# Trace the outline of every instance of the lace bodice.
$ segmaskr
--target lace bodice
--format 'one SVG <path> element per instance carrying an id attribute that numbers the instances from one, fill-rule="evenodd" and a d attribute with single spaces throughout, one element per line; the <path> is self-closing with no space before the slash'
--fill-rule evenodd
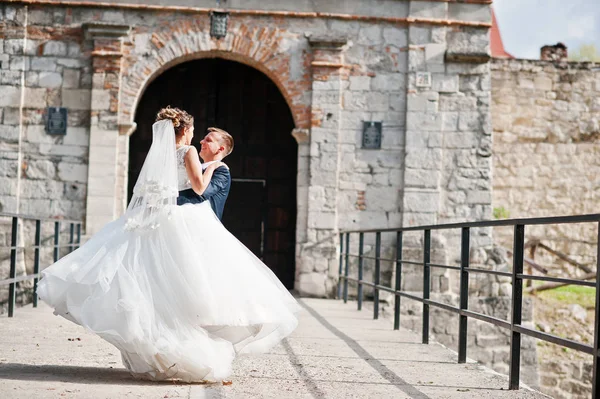
<path id="1" fill-rule="evenodd" d="M 192 146 L 183 146 L 176 150 L 177 166 L 178 190 L 180 191 L 192 188 L 191 184 L 188 177 L 185 164 L 185 159 L 184 161 L 185 156 L 189 150 L 195 148 Z"/>

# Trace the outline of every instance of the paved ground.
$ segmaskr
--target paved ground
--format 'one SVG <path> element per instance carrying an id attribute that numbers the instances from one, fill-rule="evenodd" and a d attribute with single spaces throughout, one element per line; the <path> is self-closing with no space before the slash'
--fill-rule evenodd
<path id="1" fill-rule="evenodd" d="M 405 330 L 393 331 L 389 320 L 372 320 L 369 311 L 357 312 L 354 304 L 333 300 L 301 299 L 305 310 L 301 316 L 300 327 L 283 343 L 266 355 L 241 357 L 236 362 L 232 385 L 176 385 L 172 383 L 152 383 L 133 380 L 122 366 L 117 351 L 111 346 L 95 336 L 53 314 L 48 307 L 17 309 L 14 318 L 0 317 L 0 399 L 44 398 L 287 398 L 495 398 L 547 398 L 543 395 L 525 389 L 507 392 L 507 379 L 473 363 L 460 365 L 456 363 L 456 354 L 436 344 L 421 345 L 417 335 Z"/>

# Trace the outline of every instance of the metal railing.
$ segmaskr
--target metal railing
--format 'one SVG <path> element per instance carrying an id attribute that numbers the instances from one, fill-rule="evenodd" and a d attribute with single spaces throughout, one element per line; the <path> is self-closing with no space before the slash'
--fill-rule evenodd
<path id="1" fill-rule="evenodd" d="M 362 310 L 363 296 L 363 286 L 373 287 L 373 316 L 376 320 L 379 315 L 379 292 L 384 291 L 394 294 L 394 329 L 399 329 L 401 297 L 422 302 L 422 342 L 426 345 L 429 341 L 430 305 L 459 315 L 458 363 L 465 363 L 467 358 L 467 319 L 472 318 L 510 330 L 510 347 L 509 390 L 519 390 L 520 380 L 521 336 L 523 335 L 593 355 L 592 397 L 600 399 L 600 375 L 598 371 L 600 316 L 600 277 L 599 273 L 600 251 L 599 241 L 596 242 L 596 282 L 572 279 L 524 274 L 525 226 L 554 224 L 594 223 L 598 226 L 597 235 L 600 240 L 600 214 L 574 216 L 501 220 L 386 229 L 377 229 L 344 231 L 340 233 L 340 247 L 338 297 L 342 297 L 345 303 L 348 299 L 348 281 L 357 282 L 357 294 L 358 310 Z M 582 286 L 595 287 L 595 304 L 594 339 L 593 346 L 522 326 L 523 282 L 530 280 L 563 283 Z M 475 268 L 470 266 L 470 238 L 471 228 L 503 227 L 514 227 L 513 256 L 513 267 L 511 272 Z M 472 272 L 511 278 L 512 287 L 511 322 L 468 310 L 469 288 L 469 276 Z M 461 257 L 460 266 L 443 265 L 431 263 L 431 231 L 447 230 L 461 229 Z M 430 299 L 431 275 L 431 267 L 460 271 L 459 308 Z M 422 297 L 401 290 L 402 282 L 402 267 L 405 264 L 422 266 L 423 278 Z M 423 232 L 423 260 L 408 260 L 402 258 L 404 232 Z M 381 259 L 381 233 L 396 233 L 396 259 Z M 395 266 L 395 288 L 380 285 L 381 261 L 392 262 Z M 365 234 L 375 234 L 375 257 L 364 256 L 364 242 Z M 373 259 L 375 264 L 373 283 L 363 280 L 364 259 Z M 358 258 L 358 278 L 349 277 L 349 257 Z M 358 254 L 350 254 L 349 247 L 351 234 L 358 234 Z"/>
<path id="2" fill-rule="evenodd" d="M 33 307 L 37 307 L 38 298 L 37 295 L 37 285 L 40 275 L 40 250 L 44 248 L 53 248 L 53 261 L 55 262 L 59 260 L 61 253 L 60 248 L 68 248 L 70 253 L 79 247 L 81 240 L 81 221 L 52 218 L 42 218 L 34 216 L 8 213 L 0 213 L 0 218 L 9 218 L 11 221 L 11 242 L 10 246 L 0 246 L 0 250 L 10 249 L 10 261 L 9 278 L 4 280 L 0 280 L 0 286 L 9 285 L 8 300 L 8 317 L 13 317 L 16 303 L 17 283 L 22 281 L 33 280 Z M 34 249 L 33 274 L 25 275 L 17 277 L 17 252 L 21 250 L 24 251 L 28 249 Z M 27 221 L 35 222 L 34 245 L 23 245 L 23 243 L 19 243 L 19 222 Z M 54 224 L 53 242 L 52 245 L 42 245 L 41 232 L 42 222 Z M 69 244 L 60 245 L 60 241 L 61 225 L 66 224 L 69 226 Z"/>

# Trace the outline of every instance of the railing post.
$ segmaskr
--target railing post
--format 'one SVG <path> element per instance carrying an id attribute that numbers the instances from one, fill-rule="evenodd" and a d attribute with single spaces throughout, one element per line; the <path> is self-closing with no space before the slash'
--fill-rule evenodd
<path id="1" fill-rule="evenodd" d="M 338 284 L 338 291 L 337 295 L 338 299 L 342 298 L 342 283 L 343 263 L 343 259 L 344 255 L 343 248 L 343 233 L 340 233 L 339 237 L 340 255 L 339 263 Z"/>
<path id="2" fill-rule="evenodd" d="M 53 258 L 55 263 L 59 260 L 59 256 L 60 228 L 60 223 L 61 222 L 57 221 L 54 224 L 54 256 Z"/>
<path id="3" fill-rule="evenodd" d="M 600 359 L 599 349 L 600 345 L 599 339 L 600 325 L 600 242 L 597 240 L 597 259 L 596 282 L 595 316 L 594 323 L 594 338 L 593 361 L 592 393 L 592 399 L 600 399 L 600 376 L 598 368 L 599 364 L 598 363 Z M 597 237 L 600 240 L 600 223 L 599 222 Z"/>
<path id="4" fill-rule="evenodd" d="M 16 269 L 18 237 L 18 217 L 12 217 L 11 241 L 10 264 L 9 278 L 13 279 L 16 278 Z M 16 282 L 12 281 L 9 285 L 8 312 L 8 317 L 13 317 L 16 300 Z"/>
<path id="5" fill-rule="evenodd" d="M 467 226 L 462 229 L 461 239 L 460 290 L 460 310 L 468 310 L 468 304 L 469 274 L 466 269 L 469 267 L 470 253 L 470 230 Z M 465 363 L 467 356 L 467 341 L 468 319 L 466 315 L 459 315 L 459 333 L 458 356 L 458 363 Z"/>
<path id="6" fill-rule="evenodd" d="M 402 238 L 403 240 L 402 230 L 397 232 L 396 254 L 395 283 L 395 290 L 396 292 L 395 297 L 394 320 L 394 330 L 398 330 L 400 327 L 400 320 L 401 298 L 398 292 L 401 291 L 402 260 L 402 249 L 403 245 Z"/>
<path id="7" fill-rule="evenodd" d="M 511 341 L 509 379 L 509 390 L 515 390 L 519 389 L 520 381 L 520 362 L 521 340 L 521 334 L 514 330 L 514 326 L 522 324 L 522 305 L 523 283 L 522 277 L 517 276 L 523 274 L 524 256 L 525 225 L 519 224 L 515 226 L 514 234 L 513 255 L 512 288 L 512 296 Z"/>
<path id="8" fill-rule="evenodd" d="M 380 283 L 380 264 L 381 242 L 381 232 L 376 232 L 375 256 L 375 260 L 374 283 L 375 284 L 374 291 L 374 316 L 373 314 L 374 319 L 378 319 L 379 311 L 379 291 L 378 287 Z"/>
<path id="9" fill-rule="evenodd" d="M 40 260 L 41 231 L 41 221 L 36 219 L 35 235 L 34 264 L 34 268 L 33 272 L 36 276 L 39 272 Z M 39 280 L 38 277 L 34 277 L 33 298 L 33 307 L 37 307 L 38 302 L 37 289 L 37 285 Z"/>
<path id="10" fill-rule="evenodd" d="M 343 297 L 344 303 L 347 303 L 348 297 L 348 287 L 349 265 L 349 257 L 350 237 L 350 233 L 346 233 L 346 237 L 345 248 L 346 252 L 345 257 L 345 267 L 344 276 Z"/>
<path id="11" fill-rule="evenodd" d="M 77 225 L 76 234 L 76 244 L 75 249 L 78 249 L 80 245 L 81 241 L 81 223 L 80 221 Z"/>
<path id="12" fill-rule="evenodd" d="M 430 276 L 431 246 L 431 230 L 424 230 L 424 243 L 423 266 L 424 267 L 423 274 L 423 299 L 428 300 L 430 297 Z M 429 304 L 423 302 L 423 313 L 422 340 L 423 344 L 429 344 Z"/>
<path id="13" fill-rule="evenodd" d="M 359 235 L 359 246 L 358 269 L 358 288 L 357 297 L 358 295 L 357 302 L 358 310 L 362 310 L 363 294 L 363 286 L 362 282 L 363 278 L 363 263 L 364 241 L 364 234 L 362 231 Z"/>
<path id="14" fill-rule="evenodd" d="M 74 223 L 71 222 L 70 224 L 69 237 L 69 252 L 73 252 L 74 248 Z"/>

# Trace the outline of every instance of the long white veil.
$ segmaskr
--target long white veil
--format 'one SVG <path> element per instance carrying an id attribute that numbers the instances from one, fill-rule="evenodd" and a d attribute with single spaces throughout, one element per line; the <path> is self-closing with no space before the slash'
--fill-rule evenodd
<path id="1" fill-rule="evenodd" d="M 169 210 L 170 206 L 176 205 L 178 192 L 175 134 L 173 124 L 171 120 L 166 119 L 153 123 L 153 138 L 151 146 L 133 190 L 133 195 L 126 211 L 127 222 L 125 227 L 127 230 L 152 229 L 158 227 L 159 216 Z"/>

